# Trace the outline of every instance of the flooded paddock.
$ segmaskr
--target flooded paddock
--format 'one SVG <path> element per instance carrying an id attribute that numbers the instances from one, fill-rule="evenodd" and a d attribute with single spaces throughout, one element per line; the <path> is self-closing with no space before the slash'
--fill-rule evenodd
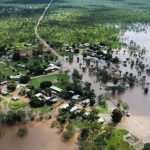
<path id="1" fill-rule="evenodd" d="M 126 91 L 122 94 L 113 98 L 115 102 L 120 98 L 124 101 L 128 103 L 131 115 L 132 116 L 123 118 L 122 122 L 118 125 L 118 127 L 126 129 L 140 138 L 145 142 L 150 140 L 150 92 L 146 95 L 145 96 L 143 87 L 139 84 L 138 83 L 135 87 Z M 73 62 L 70 64 L 67 60 L 66 62 L 66 58 L 63 58 L 62 64 L 62 69 L 63 71 L 68 70 L 71 72 L 75 69 L 76 69 L 81 73 L 82 73 L 84 82 L 89 82 L 91 83 L 91 87 L 95 92 L 96 96 L 98 96 L 102 93 L 105 93 L 104 88 L 101 87 L 101 83 L 95 81 L 97 80 L 95 75 L 91 74 L 88 68 L 83 72 L 81 68 L 80 63 L 83 65 L 85 63 L 81 54 L 77 54 L 79 55 L 74 56 Z M 146 66 L 150 67 L 150 27 L 148 27 L 146 31 L 143 31 L 139 32 L 131 30 L 125 32 L 122 38 L 125 43 L 129 44 L 131 40 L 133 41 L 142 48 L 145 48 L 146 50 L 144 57 L 144 58 L 139 61 L 142 61 L 145 65 Z M 144 72 L 142 72 L 140 77 L 138 77 L 138 72 L 136 68 L 132 68 L 130 67 L 131 63 L 127 63 L 127 66 L 125 67 L 121 64 L 119 64 L 120 69 L 123 73 L 127 72 L 132 73 L 140 80 L 142 76 L 146 76 L 146 83 L 150 83 L 150 76 L 149 76 Z M 113 55 L 115 58 L 115 56 L 119 57 L 122 61 L 124 61 L 128 58 L 135 61 L 137 59 L 134 57 L 129 55 L 128 51 L 125 47 L 123 49 L 115 51 L 114 51 Z M 77 57 L 79 57 L 79 62 L 77 62 Z"/>
<path id="2" fill-rule="evenodd" d="M 131 117 L 123 119 L 123 121 L 118 126 L 126 129 L 133 133 L 142 139 L 143 141 L 148 142 L 150 141 L 150 93 L 149 93 L 146 95 L 145 95 L 142 87 L 139 86 L 129 90 L 122 95 L 121 98 L 129 104 L 130 111 L 131 113 Z M 139 32 L 133 31 L 126 31 L 123 37 L 126 43 L 129 43 L 132 39 L 137 44 L 140 46 L 145 48 L 146 50 L 145 58 L 144 60 L 145 64 L 146 64 L 150 65 L 150 27 L 148 27 L 146 31 Z M 150 77 L 147 76 L 147 82 L 150 82 Z"/>
<path id="3" fill-rule="evenodd" d="M 76 133 L 72 139 L 69 142 L 65 143 L 62 139 L 62 138 L 60 134 L 58 134 L 58 129 L 54 128 L 51 128 L 50 125 L 51 121 L 44 121 L 40 122 L 31 122 L 27 125 L 28 129 L 28 135 L 22 138 L 18 137 L 17 133 L 18 129 L 19 126 L 17 125 L 13 127 L 4 128 L 2 129 L 4 133 L 3 132 L 3 136 L 0 139 L 0 144 L 1 150 L 10 150 L 8 149 L 15 150 L 51 150 L 49 149 L 56 150 L 78 150 L 77 139 L 78 133 Z"/>

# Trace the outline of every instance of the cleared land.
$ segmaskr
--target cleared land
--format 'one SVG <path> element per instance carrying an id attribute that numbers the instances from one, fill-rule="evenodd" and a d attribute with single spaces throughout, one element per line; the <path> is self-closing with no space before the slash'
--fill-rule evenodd
<path id="1" fill-rule="evenodd" d="M 68 80 L 68 76 L 64 73 L 57 73 L 55 74 L 51 74 L 40 76 L 36 78 L 31 80 L 29 83 L 30 85 L 34 85 L 35 87 L 39 87 L 41 82 L 44 81 L 52 81 L 52 83 L 53 83 L 59 87 L 63 87 L 63 84 L 61 84 L 62 79 L 63 81 L 67 81 Z"/>

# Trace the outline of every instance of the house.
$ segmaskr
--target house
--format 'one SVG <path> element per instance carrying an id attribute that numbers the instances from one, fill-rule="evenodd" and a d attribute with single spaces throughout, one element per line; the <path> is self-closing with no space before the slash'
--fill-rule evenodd
<path id="1" fill-rule="evenodd" d="M 17 80 L 19 80 L 21 76 L 22 75 L 16 75 L 14 76 L 10 76 L 10 79 Z"/>
<path id="2" fill-rule="evenodd" d="M 83 100 L 81 103 L 85 105 L 89 104 L 90 103 L 90 99 L 85 99 L 87 100 Z"/>
<path id="3" fill-rule="evenodd" d="M 105 119 L 103 118 L 99 118 L 98 121 L 100 123 L 104 123 L 105 121 Z"/>
<path id="4" fill-rule="evenodd" d="M 87 116 L 91 115 L 90 114 L 90 112 L 86 112 L 82 115 Z"/>
<path id="5" fill-rule="evenodd" d="M 70 105 L 66 103 L 66 104 L 61 105 L 60 108 L 61 109 L 67 109 L 69 106 Z"/>
<path id="6" fill-rule="evenodd" d="M 1 94 L 3 95 L 7 95 L 9 92 L 6 90 L 1 90 Z"/>
<path id="7" fill-rule="evenodd" d="M 51 97 L 47 96 L 42 97 L 46 100 L 50 100 L 50 98 Z"/>
<path id="8" fill-rule="evenodd" d="M 60 67 L 57 66 L 53 64 L 49 64 L 48 66 L 49 67 L 44 70 L 47 71 L 53 71 L 60 70 Z"/>
<path id="9" fill-rule="evenodd" d="M 80 95 L 76 95 L 72 96 L 72 99 L 75 100 L 79 100 Z"/>
<path id="10" fill-rule="evenodd" d="M 89 47 L 91 45 L 88 43 L 82 44 L 86 47 Z"/>
<path id="11" fill-rule="evenodd" d="M 3 80 L 5 81 L 1 81 L 0 84 L 1 85 L 3 85 L 7 83 L 7 80 Z"/>
<path id="12" fill-rule="evenodd" d="M 34 95 L 36 96 L 34 97 L 38 97 L 38 98 L 44 95 L 42 93 L 38 93 Z"/>
<path id="13" fill-rule="evenodd" d="M 56 103 L 58 100 L 59 99 L 55 96 L 52 96 L 50 99 L 51 102 Z"/>
<path id="14" fill-rule="evenodd" d="M 55 86 L 51 86 L 50 88 L 52 91 L 53 93 L 53 91 L 59 93 L 61 93 L 63 90 Z"/>
<path id="15" fill-rule="evenodd" d="M 79 108 L 77 106 L 74 106 L 69 110 L 71 114 L 72 113 L 74 112 Z"/>
<path id="16" fill-rule="evenodd" d="M 19 99 L 17 96 L 13 96 L 11 99 L 15 101 Z"/>
<path id="17" fill-rule="evenodd" d="M 25 68 L 26 66 L 23 64 L 18 64 L 17 66 L 21 68 Z"/>

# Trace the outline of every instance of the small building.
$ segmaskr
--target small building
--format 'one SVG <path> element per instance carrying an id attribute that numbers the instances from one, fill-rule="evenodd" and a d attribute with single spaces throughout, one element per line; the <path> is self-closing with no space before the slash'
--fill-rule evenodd
<path id="1" fill-rule="evenodd" d="M 6 95 L 9 93 L 7 90 L 3 90 L 2 89 L 1 94 L 5 96 Z"/>
<path id="2" fill-rule="evenodd" d="M 72 99 L 75 100 L 79 100 L 80 95 L 76 95 L 72 96 Z"/>
<path id="3" fill-rule="evenodd" d="M 47 71 L 53 71 L 60 70 L 60 67 L 59 67 L 54 64 L 50 64 L 47 66 L 49 67 L 44 70 Z"/>
<path id="4" fill-rule="evenodd" d="M 58 100 L 59 99 L 55 96 L 54 96 L 50 98 L 50 100 L 52 103 L 56 103 Z"/>
<path id="5" fill-rule="evenodd" d="M 16 75 L 14 76 L 10 76 L 10 79 L 17 80 L 19 80 L 21 76 L 22 75 Z"/>
<path id="6" fill-rule="evenodd" d="M 77 106 L 73 106 L 69 111 L 71 112 L 69 113 L 72 113 L 76 111 L 77 111 L 78 107 Z"/>
<path id="7" fill-rule="evenodd" d="M 5 81 L 1 81 L 0 84 L 1 85 L 7 84 L 7 80 L 3 80 Z"/>
<path id="8" fill-rule="evenodd" d="M 89 47 L 91 45 L 89 43 L 85 43 L 83 44 L 85 47 Z"/>
<path id="9" fill-rule="evenodd" d="M 66 103 L 66 104 L 61 105 L 60 108 L 61 109 L 67 109 L 69 106 L 70 105 Z"/>
<path id="10" fill-rule="evenodd" d="M 14 101 L 17 101 L 19 98 L 17 96 L 13 96 L 11 99 Z"/>
<path id="11" fill-rule="evenodd" d="M 23 64 L 18 64 L 17 66 L 21 68 L 25 68 L 26 66 Z"/>
<path id="12" fill-rule="evenodd" d="M 86 112 L 82 115 L 87 116 L 91 115 L 90 114 L 90 112 Z"/>
<path id="13" fill-rule="evenodd" d="M 34 95 L 36 96 L 34 97 L 38 97 L 38 98 L 44 95 L 42 93 L 38 93 Z"/>
<path id="14" fill-rule="evenodd" d="M 47 96 L 42 97 L 45 99 L 43 100 L 50 100 L 50 98 L 51 97 Z"/>
<path id="15" fill-rule="evenodd" d="M 83 100 L 81 103 L 85 105 L 89 104 L 90 103 L 90 99 L 85 99 L 87 100 Z"/>
<path id="16" fill-rule="evenodd" d="M 63 90 L 55 86 L 51 86 L 50 89 L 55 92 L 60 93 L 63 91 Z"/>
<path id="17" fill-rule="evenodd" d="M 99 118 L 98 121 L 100 123 L 104 123 L 105 121 L 105 119 L 103 118 Z"/>

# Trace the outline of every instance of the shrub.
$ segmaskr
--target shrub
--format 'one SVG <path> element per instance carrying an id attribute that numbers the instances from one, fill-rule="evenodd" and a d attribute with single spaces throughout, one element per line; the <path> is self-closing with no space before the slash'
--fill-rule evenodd
<path id="1" fill-rule="evenodd" d="M 68 124 L 66 128 L 66 130 L 63 134 L 63 137 L 65 141 L 67 141 L 74 135 L 75 131 L 75 126 L 74 128 L 73 124 Z"/>
<path id="2" fill-rule="evenodd" d="M 150 150 L 150 143 L 145 143 L 144 146 L 143 150 Z"/>
<path id="3" fill-rule="evenodd" d="M 52 82 L 50 81 L 44 81 L 40 83 L 40 87 L 41 89 L 50 88 L 48 87 L 52 86 Z"/>
<path id="4" fill-rule="evenodd" d="M 26 75 L 27 76 L 21 76 L 19 80 L 19 81 L 21 84 L 25 84 L 28 83 L 29 79 L 30 81 L 30 77 Z"/>
<path id="5" fill-rule="evenodd" d="M 36 97 L 32 97 L 30 103 L 29 103 L 31 107 L 35 108 L 44 106 L 44 101 L 42 100 L 40 100 Z"/>
<path id="6" fill-rule="evenodd" d="M 28 130 L 25 126 L 24 128 L 19 128 L 17 134 L 19 137 L 23 137 L 28 134 Z"/>
<path id="7" fill-rule="evenodd" d="M 119 123 L 121 120 L 123 115 L 121 111 L 118 109 L 114 109 L 112 113 L 112 119 L 114 123 Z"/>
<path id="8" fill-rule="evenodd" d="M 17 86 L 14 82 L 10 82 L 9 84 L 8 82 L 7 89 L 11 92 L 15 91 Z"/>

